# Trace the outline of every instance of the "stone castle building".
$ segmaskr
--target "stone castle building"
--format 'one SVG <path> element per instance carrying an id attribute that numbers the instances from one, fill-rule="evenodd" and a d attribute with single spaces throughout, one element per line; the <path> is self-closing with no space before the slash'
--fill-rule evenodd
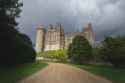
<path id="1" fill-rule="evenodd" d="M 72 43 L 72 39 L 77 35 L 81 35 L 85 37 L 89 42 L 92 46 L 94 46 L 94 42 L 95 38 L 94 33 L 92 29 L 92 26 L 89 22 L 89 25 L 88 23 L 86 27 L 85 25 L 85 28 L 80 32 L 65 33 L 64 30 L 63 26 L 60 24 L 55 25 L 57 26 L 49 25 L 48 30 L 45 29 L 44 26 L 40 25 L 42 26 L 38 26 L 37 30 L 36 39 L 36 50 L 37 52 L 46 51 L 54 50 L 63 49 L 67 49 L 70 43 Z"/>

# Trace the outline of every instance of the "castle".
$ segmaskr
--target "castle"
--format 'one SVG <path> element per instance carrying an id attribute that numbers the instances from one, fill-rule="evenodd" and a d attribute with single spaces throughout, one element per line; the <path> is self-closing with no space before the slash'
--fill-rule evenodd
<path id="1" fill-rule="evenodd" d="M 90 24 L 86 24 L 88 25 L 84 27 L 86 28 L 82 28 L 84 29 L 80 32 L 65 33 L 64 30 L 63 26 L 60 24 L 55 25 L 57 26 L 49 25 L 48 30 L 45 29 L 43 25 L 39 26 L 38 26 L 37 30 L 36 39 L 36 51 L 39 52 L 44 51 L 57 50 L 62 49 L 66 49 L 68 48 L 70 43 L 72 43 L 72 39 L 77 35 L 81 35 L 85 37 L 89 42 L 92 46 L 94 46 L 95 36 L 94 37 L 94 32 L 93 32 L 91 23 L 88 23 Z"/>

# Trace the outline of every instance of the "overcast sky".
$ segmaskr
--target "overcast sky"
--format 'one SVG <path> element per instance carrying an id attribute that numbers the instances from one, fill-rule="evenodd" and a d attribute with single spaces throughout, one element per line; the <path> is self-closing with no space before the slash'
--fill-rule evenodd
<path id="1" fill-rule="evenodd" d="M 125 35 L 125 0 L 23 0 L 24 7 L 23 5 L 21 16 L 18 20 L 18 21 L 20 24 L 20 31 L 27 34 L 31 38 L 33 42 L 35 42 L 36 34 L 36 27 L 39 25 L 44 25 L 45 27 L 45 28 L 50 24 L 62 23 L 63 27 L 64 25 L 65 32 L 71 32 L 79 30 L 77 29 L 81 30 L 88 22 L 91 22 L 95 33 L 96 35 L 96 40 L 100 40 L 104 38 L 104 36 L 109 35 Z"/>

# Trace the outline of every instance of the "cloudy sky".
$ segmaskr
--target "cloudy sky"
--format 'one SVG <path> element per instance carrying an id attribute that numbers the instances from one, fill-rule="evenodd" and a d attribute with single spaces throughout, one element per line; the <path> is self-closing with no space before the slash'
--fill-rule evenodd
<path id="1" fill-rule="evenodd" d="M 91 22 L 93 27 L 93 29 L 96 34 L 96 40 L 100 40 L 104 38 L 104 36 L 111 35 L 125 35 L 125 0 L 23 0 L 24 7 L 23 5 L 21 16 L 18 20 L 18 21 L 20 24 L 20 31 L 29 35 L 33 42 L 35 42 L 36 31 L 36 27 L 39 25 L 43 25 L 46 27 L 50 24 L 62 23 L 66 32 L 72 32 L 77 30 L 81 30 L 87 23 Z"/>

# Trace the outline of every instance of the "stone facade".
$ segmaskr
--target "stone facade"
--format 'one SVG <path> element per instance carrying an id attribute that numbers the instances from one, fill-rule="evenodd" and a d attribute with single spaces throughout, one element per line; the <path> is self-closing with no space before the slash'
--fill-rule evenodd
<path id="1" fill-rule="evenodd" d="M 44 51 L 54 50 L 63 49 L 64 49 L 64 42 L 65 44 L 64 39 L 65 41 L 64 35 L 64 31 L 62 26 L 60 25 L 62 24 L 58 24 L 57 26 L 50 25 L 48 31 L 46 32 L 45 41 L 45 46 Z"/>
<path id="2" fill-rule="evenodd" d="M 80 35 L 85 36 L 85 37 L 93 47 L 94 43 L 94 38 L 95 40 L 93 29 L 92 31 L 92 26 L 93 25 L 89 24 L 84 28 L 82 32 L 77 32 L 67 33 L 65 34 L 63 26 L 60 24 L 55 25 L 57 26 L 49 25 L 48 31 L 47 29 L 47 32 L 43 26 L 39 26 L 37 29 L 36 45 L 36 51 L 38 52 L 45 51 L 56 50 L 63 49 L 67 49 L 70 43 L 72 43 L 72 39 L 77 35 Z"/>

